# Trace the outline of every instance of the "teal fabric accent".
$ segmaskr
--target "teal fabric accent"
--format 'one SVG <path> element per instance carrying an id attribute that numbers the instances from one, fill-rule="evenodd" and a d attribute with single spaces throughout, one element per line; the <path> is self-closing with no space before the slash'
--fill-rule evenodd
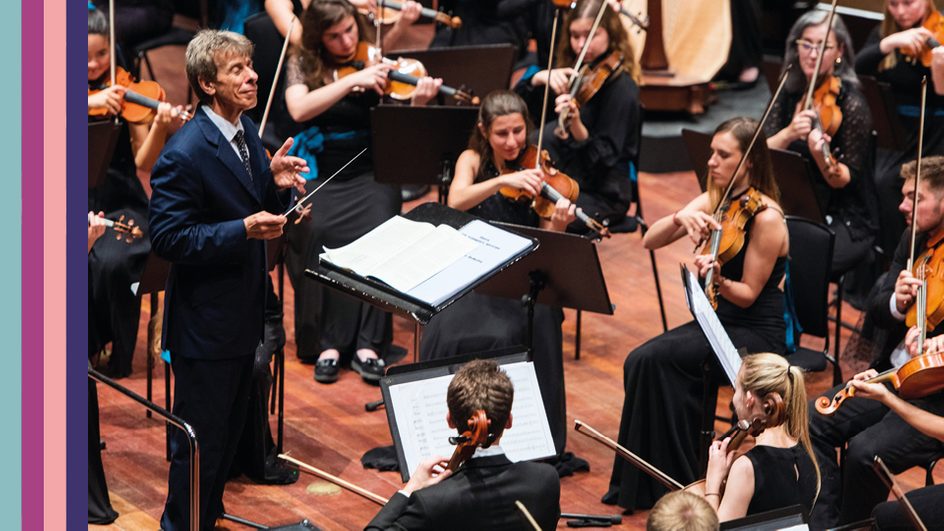
<path id="1" fill-rule="evenodd" d="M 88 3 L 88 9 L 89 11 L 93 11 L 96 10 L 96 7 L 91 0 L 89 0 Z"/>
<path id="2" fill-rule="evenodd" d="M 527 68 L 520 79 L 519 83 L 529 82 L 532 77 L 542 69 L 536 65 L 531 65 L 527 67 Z"/>
<path id="3" fill-rule="evenodd" d="M 897 108 L 899 115 L 912 118 L 920 118 L 920 107 L 915 105 L 899 105 Z M 944 109 L 937 108 L 939 109 L 926 109 L 926 113 L 932 116 L 944 116 Z"/>
<path id="4" fill-rule="evenodd" d="M 163 350 L 161 353 L 161 359 L 170 365 L 171 361 L 171 354 L 169 350 Z"/>
<path id="5" fill-rule="evenodd" d="M 636 183 L 638 182 L 638 170 L 634 162 L 630 161 L 629 174 L 629 175 L 631 182 Z"/>
<path id="6" fill-rule="evenodd" d="M 294 142 L 287 154 L 299 157 L 305 160 L 308 164 L 310 171 L 302 176 L 308 181 L 314 180 L 319 177 L 317 161 L 317 155 L 323 152 L 325 143 L 333 141 L 366 138 L 368 134 L 368 130 L 355 130 L 323 134 L 318 126 L 313 126 L 294 136 Z"/>
<path id="7" fill-rule="evenodd" d="M 795 297 L 793 293 L 790 270 L 790 260 L 788 259 L 785 264 L 784 312 L 786 353 L 793 353 L 797 351 L 799 339 L 803 331 L 802 326 L 800 325 L 795 306 Z"/>

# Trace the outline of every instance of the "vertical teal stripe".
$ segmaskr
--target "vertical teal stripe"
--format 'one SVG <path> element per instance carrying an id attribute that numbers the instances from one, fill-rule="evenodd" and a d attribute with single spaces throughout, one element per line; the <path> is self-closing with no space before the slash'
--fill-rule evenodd
<path id="1" fill-rule="evenodd" d="M 21 310 L 21 229 L 22 225 L 21 192 L 22 167 L 21 162 L 21 66 L 21 3 L 12 2 L 4 6 L 4 16 L 0 18 L 0 68 L 6 79 L 0 85 L 0 101 L 6 102 L 4 126 L 0 128 L 0 160 L 3 164 L 3 176 L 0 180 L 0 246 L 3 250 L 3 257 L 0 261 L 0 336 L 3 346 L 3 368 L 0 372 L 0 417 L 3 423 L 3 435 L 0 439 L 0 454 L 7 458 L 0 460 L 0 488 L 5 494 L 0 497 L 0 514 L 5 528 L 20 529 L 22 496 L 21 473 L 21 377 L 22 373 Z M 30 178 L 43 179 L 41 173 Z M 34 67 L 42 68 L 41 60 Z"/>

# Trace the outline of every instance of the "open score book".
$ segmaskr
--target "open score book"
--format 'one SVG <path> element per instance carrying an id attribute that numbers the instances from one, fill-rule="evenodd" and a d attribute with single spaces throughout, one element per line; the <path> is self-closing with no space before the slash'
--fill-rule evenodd
<path id="1" fill-rule="evenodd" d="M 463 289 L 529 249 L 533 242 L 529 239 L 493 226 L 481 220 L 473 220 L 458 230 L 445 224 L 437 226 L 429 223 L 413 221 L 400 216 L 395 216 L 352 243 L 336 249 L 326 249 L 320 256 L 321 262 L 352 272 L 363 277 L 382 282 L 400 292 L 431 305 L 437 306 Z"/>

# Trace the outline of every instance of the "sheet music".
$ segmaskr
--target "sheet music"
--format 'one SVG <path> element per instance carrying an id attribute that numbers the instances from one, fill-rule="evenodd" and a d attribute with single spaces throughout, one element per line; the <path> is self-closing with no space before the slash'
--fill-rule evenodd
<path id="1" fill-rule="evenodd" d="M 736 376 L 741 366 L 741 358 L 705 294 L 700 287 L 698 280 L 694 273 L 683 266 L 682 271 L 688 304 L 693 315 L 704 333 L 721 365 L 732 384 L 736 381 Z"/>
<path id="2" fill-rule="evenodd" d="M 389 387 L 390 401 L 386 407 L 392 408 L 399 436 L 393 438 L 403 448 L 408 477 L 423 460 L 439 455 L 448 459 L 456 448 L 447 440 L 458 433 L 446 424 L 447 407 L 446 402 L 447 389 L 453 375 L 445 375 L 428 379 L 396 384 Z M 511 461 L 539 459 L 554 455 L 555 450 L 532 361 L 500 365 L 514 384 L 514 401 L 512 407 L 513 426 L 504 433 L 499 443 Z"/>
<path id="3" fill-rule="evenodd" d="M 521 253 L 531 245 L 531 240 L 479 220 L 474 220 L 461 228 L 458 232 L 476 243 L 475 247 L 461 258 L 407 293 L 434 306 L 438 305 L 471 284 L 490 273 L 500 266 Z"/>

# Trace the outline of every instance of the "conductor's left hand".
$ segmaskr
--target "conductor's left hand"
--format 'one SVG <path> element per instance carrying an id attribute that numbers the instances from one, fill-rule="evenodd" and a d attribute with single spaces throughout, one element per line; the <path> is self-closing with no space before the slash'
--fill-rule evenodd
<path id="1" fill-rule="evenodd" d="M 287 189 L 293 187 L 303 195 L 306 193 L 305 188 L 305 180 L 299 173 L 306 173 L 310 170 L 306 161 L 302 158 L 286 155 L 293 144 L 293 138 L 289 137 L 272 158 L 270 162 L 270 167 L 276 187 L 281 190 Z"/>

